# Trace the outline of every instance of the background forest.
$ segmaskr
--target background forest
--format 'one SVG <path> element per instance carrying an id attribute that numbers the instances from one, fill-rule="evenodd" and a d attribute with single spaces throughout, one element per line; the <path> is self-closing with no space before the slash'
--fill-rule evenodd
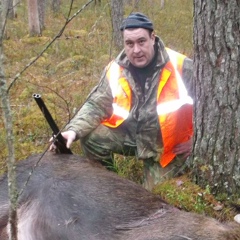
<path id="1" fill-rule="evenodd" d="M 70 1 L 62 0 L 61 7 L 58 12 L 51 12 L 50 3 L 46 6 L 45 26 L 41 36 L 35 37 L 30 37 L 28 27 L 28 11 L 26 0 L 19 3 L 16 19 L 8 19 L 5 35 L 4 46 L 4 65 L 6 79 L 9 85 L 14 81 L 10 88 L 11 106 L 13 112 L 16 156 L 16 160 L 21 160 L 34 153 L 41 153 L 47 150 L 52 132 L 31 95 L 35 93 L 40 93 L 60 129 L 64 127 L 84 102 L 89 92 L 98 82 L 105 65 L 118 54 L 118 50 L 114 47 L 112 31 L 110 1 L 102 0 L 100 5 L 93 2 L 71 20 L 62 33 L 51 46 L 47 48 L 42 55 L 15 80 L 16 76 L 45 49 L 48 45 L 61 31 L 66 21 L 70 7 Z M 145 1 L 124 1 L 124 17 L 133 11 L 139 11 L 145 13 L 154 23 L 156 34 L 161 37 L 165 45 L 190 57 L 193 56 L 192 36 L 193 32 L 193 0 L 166 0 L 162 9 L 160 0 L 147 0 Z M 210 195 L 208 189 L 203 190 L 192 184 L 185 176 L 177 181 L 169 182 L 161 186 L 160 190 L 156 190 L 169 202 L 187 210 L 201 212 L 222 219 L 231 217 L 232 209 L 226 209 L 222 211 L 222 204 Z M 132 159 L 125 161 L 120 158 L 113 167 L 121 174 L 135 181 L 141 181 L 141 166 Z M 0 170 L 4 170 L 6 166 L 7 151 L 6 146 L 6 139 L 3 121 L 1 117 L 0 140 Z M 71 9 L 70 17 L 85 5 L 87 1 L 81 0 L 75 0 Z M 82 154 L 78 141 L 72 146 L 72 151 L 77 154 Z"/>

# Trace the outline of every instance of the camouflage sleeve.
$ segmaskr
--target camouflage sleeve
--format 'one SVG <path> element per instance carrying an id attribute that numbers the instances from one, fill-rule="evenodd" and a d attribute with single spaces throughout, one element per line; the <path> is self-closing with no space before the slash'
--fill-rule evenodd
<path id="1" fill-rule="evenodd" d="M 194 98 L 193 93 L 193 63 L 192 59 L 188 58 L 185 58 L 183 65 L 182 75 L 184 83 L 187 89 L 189 95 L 193 98 Z"/>
<path id="2" fill-rule="evenodd" d="M 108 117 L 112 114 L 112 100 L 113 102 L 112 94 L 106 74 L 106 68 L 101 77 L 99 84 L 92 90 L 83 106 L 69 123 L 66 127 L 66 130 L 74 130 L 77 134 L 77 139 L 84 137 L 97 127 L 101 122 L 104 119 Z"/>

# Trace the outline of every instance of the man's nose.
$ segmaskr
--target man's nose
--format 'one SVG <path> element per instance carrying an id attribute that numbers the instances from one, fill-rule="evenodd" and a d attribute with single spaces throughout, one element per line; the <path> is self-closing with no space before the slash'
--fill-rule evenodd
<path id="1" fill-rule="evenodd" d="M 140 52 L 140 46 L 139 48 L 138 44 L 134 44 L 134 50 L 133 48 L 134 53 L 136 53 Z"/>

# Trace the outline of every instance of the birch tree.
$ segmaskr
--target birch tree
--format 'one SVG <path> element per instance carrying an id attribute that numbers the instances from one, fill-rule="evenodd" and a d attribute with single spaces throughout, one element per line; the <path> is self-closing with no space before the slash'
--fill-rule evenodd
<path id="1" fill-rule="evenodd" d="M 38 1 L 40 0 L 37 1 L 38 7 L 38 13 L 39 19 L 40 29 L 41 33 L 44 28 L 45 26 L 45 12 L 46 4 L 46 0 L 44 0 Z"/>
<path id="2" fill-rule="evenodd" d="M 18 5 L 20 4 L 20 0 L 13 0 L 13 9 L 14 17 L 17 18 L 17 13 Z"/>
<path id="3" fill-rule="evenodd" d="M 113 32 L 113 37 L 115 46 L 120 50 L 123 46 L 123 39 L 122 35 L 120 31 L 120 27 L 123 19 L 123 0 L 111 0 L 111 13 Z"/>
<path id="4" fill-rule="evenodd" d="M 7 90 L 7 85 L 4 72 L 3 63 L 3 41 L 4 31 L 6 24 L 7 14 L 3 9 L 2 1 L 0 1 L 0 88 L 1 104 L 1 108 L 3 113 L 4 123 L 6 131 L 6 136 L 8 152 L 8 158 L 7 162 L 8 172 L 8 185 L 9 189 L 8 189 L 10 201 L 9 212 L 9 220 L 10 240 L 17 240 L 17 215 L 16 211 L 17 197 L 16 184 L 15 167 L 14 169 L 15 163 L 14 140 L 13 135 L 12 118 L 12 114 L 11 112 L 9 96 Z"/>
<path id="5" fill-rule="evenodd" d="M 11 19 L 15 18 L 14 17 L 13 6 L 13 0 L 2 0 L 4 12 L 5 10 L 7 13 L 7 17 Z"/>
<path id="6" fill-rule="evenodd" d="M 41 30 L 39 14 L 38 5 L 38 0 L 28 0 L 28 13 L 29 31 L 29 35 L 32 36 L 37 36 L 41 35 Z"/>
<path id="7" fill-rule="evenodd" d="M 234 196 L 240 196 L 240 92 L 240 13 L 240 5 L 238 0 L 201 0 L 194 0 L 194 66 L 195 70 L 194 74 L 195 94 L 195 116 L 194 120 L 195 130 L 195 137 L 193 163 L 194 163 L 194 175 L 198 183 L 203 186 L 209 184 L 214 194 L 223 193 Z"/>
<path id="8" fill-rule="evenodd" d="M 161 9 L 163 9 L 165 4 L 165 2 L 166 1 L 162 0 L 161 1 L 160 5 L 161 3 Z"/>

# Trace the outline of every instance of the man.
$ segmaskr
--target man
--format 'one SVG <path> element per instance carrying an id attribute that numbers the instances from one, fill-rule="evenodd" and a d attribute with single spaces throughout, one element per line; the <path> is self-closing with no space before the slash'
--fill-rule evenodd
<path id="1" fill-rule="evenodd" d="M 189 96 L 185 86 L 191 82 L 192 74 L 192 61 L 184 56 L 169 49 L 166 49 L 161 39 L 154 34 L 152 22 L 142 13 L 131 13 L 123 22 L 121 28 L 124 41 L 124 49 L 115 60 L 110 63 L 103 72 L 100 82 L 93 90 L 85 103 L 74 118 L 70 121 L 62 135 L 67 141 L 68 149 L 73 141 L 80 139 L 83 151 L 87 157 L 98 160 L 104 163 L 113 161 L 113 154 L 134 155 L 144 162 L 144 186 L 150 190 L 157 183 L 167 178 L 173 177 L 177 172 L 191 152 L 192 126 L 192 100 Z"/>

